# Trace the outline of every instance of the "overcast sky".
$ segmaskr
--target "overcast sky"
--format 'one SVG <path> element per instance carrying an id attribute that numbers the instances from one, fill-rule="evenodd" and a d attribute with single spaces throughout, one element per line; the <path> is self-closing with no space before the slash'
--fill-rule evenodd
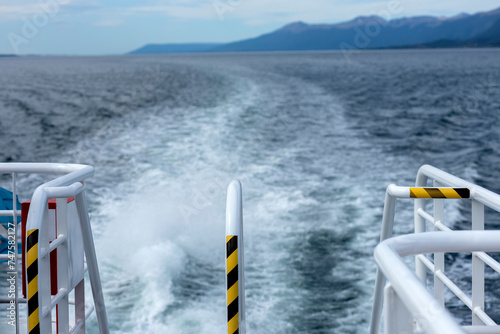
<path id="1" fill-rule="evenodd" d="M 453 16 L 462 12 L 472 13 L 491 10 L 500 6 L 499 0 L 390 0 L 386 1 L 364 0 L 349 1 L 345 0 L 145 0 L 141 1 L 121 0 L 0 0 L 0 54 L 42 54 L 93 55 L 125 53 L 149 43 L 228 42 L 257 36 L 274 30 L 290 22 L 299 21 L 310 23 L 333 23 L 345 21 L 361 15 L 384 14 L 392 18 L 421 15 Z"/>

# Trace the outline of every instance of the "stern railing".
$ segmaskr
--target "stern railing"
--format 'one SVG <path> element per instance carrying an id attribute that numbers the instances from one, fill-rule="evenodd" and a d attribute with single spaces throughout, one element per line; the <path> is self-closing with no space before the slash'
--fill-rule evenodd
<path id="1" fill-rule="evenodd" d="M 57 305 L 56 332 L 61 333 L 85 333 L 85 321 L 95 308 L 100 334 L 109 333 L 107 318 L 88 210 L 83 181 L 94 174 L 94 168 L 90 166 L 73 164 L 31 163 L 0 163 L 0 174 L 11 174 L 13 182 L 13 202 L 16 198 L 16 178 L 18 174 L 55 174 L 60 176 L 37 187 L 32 196 L 27 220 L 25 246 L 26 261 L 23 265 L 26 271 L 27 300 L 18 296 L 18 284 L 16 283 L 16 334 L 20 331 L 18 303 L 28 302 L 27 333 L 52 333 L 53 327 L 52 311 Z M 83 279 L 75 283 L 68 275 L 68 268 L 72 267 L 69 246 L 70 240 L 83 246 L 86 262 L 84 271 L 88 271 L 94 302 L 94 307 L 85 303 Z M 55 239 L 49 241 L 49 210 L 48 205 L 50 199 L 56 199 L 57 208 L 56 213 L 57 235 Z M 56 294 L 51 295 L 51 252 L 57 249 L 57 272 L 58 290 Z M 68 199 L 73 197 L 75 202 L 77 225 L 73 230 L 68 229 Z M 0 215 L 12 214 L 15 223 L 20 215 L 14 203 L 12 212 L 0 211 Z M 69 304 L 75 304 L 74 325 L 70 327 Z M 19 282 L 18 275 L 18 261 L 15 261 L 16 282 Z M 74 291 L 75 301 L 69 300 L 69 293 Z M 17 254 L 17 238 L 15 254 Z M 78 236 L 82 240 L 75 240 Z"/>
<path id="2" fill-rule="evenodd" d="M 444 294 L 445 286 L 451 291 L 472 311 L 472 326 L 466 327 L 467 331 L 471 333 L 489 333 L 493 330 L 500 331 L 496 324 L 484 310 L 484 264 L 489 265 L 495 272 L 500 273 L 500 264 L 475 244 L 466 243 L 457 251 L 472 252 L 472 296 L 470 297 L 463 291 L 445 274 L 444 252 L 453 252 L 455 248 L 451 244 L 446 242 L 446 238 L 454 233 L 445 223 L 444 201 L 450 199 L 466 199 L 471 201 L 471 230 L 476 231 L 484 230 L 484 215 L 486 206 L 500 213 L 500 196 L 488 190 L 447 173 L 429 165 L 423 165 L 418 172 L 415 187 L 399 187 L 395 185 L 389 185 L 386 192 L 380 243 L 392 237 L 395 214 L 396 198 L 411 198 L 415 199 L 414 208 L 414 234 L 423 234 L 418 241 L 424 243 L 429 233 L 425 233 L 427 224 L 435 231 L 439 231 L 438 236 L 444 245 L 450 246 L 449 251 L 445 248 L 441 250 L 429 250 L 433 255 L 433 261 L 424 255 L 426 251 L 425 247 L 415 252 L 416 258 L 416 265 L 415 272 L 422 286 L 426 286 L 427 269 L 433 274 L 434 282 L 434 290 L 433 299 L 443 308 L 445 303 Z M 374 299 L 370 329 L 370 334 L 375 334 L 379 332 L 384 296 L 384 286 L 388 278 L 391 285 L 397 284 L 395 280 L 404 281 L 407 277 L 403 279 L 397 275 L 387 276 L 387 268 L 382 269 L 379 262 L 376 279 Z M 425 204 L 430 201 L 434 202 L 432 214 L 425 210 Z M 386 312 L 385 322 L 391 321 L 391 315 Z M 386 323 L 386 333 L 391 333 L 390 325 Z M 413 318 L 413 322 L 417 329 L 418 321 Z M 427 186 L 429 181 L 434 182 L 432 187 Z M 414 245 L 416 251 L 421 245 Z M 500 251 L 500 247 L 496 247 L 495 251 Z M 391 267 L 390 262 L 385 265 Z"/>

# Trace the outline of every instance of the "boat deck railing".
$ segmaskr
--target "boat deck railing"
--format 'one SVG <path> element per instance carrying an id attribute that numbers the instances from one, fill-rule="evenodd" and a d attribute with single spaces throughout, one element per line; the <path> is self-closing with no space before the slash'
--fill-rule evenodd
<path id="1" fill-rule="evenodd" d="M 500 274 L 500 263 L 485 252 L 500 252 L 500 231 L 485 231 L 485 206 L 500 213 L 500 196 L 479 186 L 456 177 L 431 166 L 423 165 L 418 172 L 415 187 L 388 186 L 385 199 L 380 245 L 375 249 L 375 256 L 378 266 L 370 330 L 371 334 L 379 333 L 382 312 L 384 312 L 384 333 L 500 333 L 500 328 L 485 311 L 485 264 Z M 445 254 L 457 252 L 468 252 L 472 253 L 471 296 L 458 287 L 446 273 L 445 266 Z M 471 202 L 471 231 L 452 231 L 445 223 L 445 213 L 444 200 L 463 199 Z M 398 198 L 414 198 L 414 234 L 392 238 L 395 214 L 395 205 Z M 470 309 L 472 317 L 471 326 L 460 327 L 445 307 L 445 288 L 447 288 Z M 401 256 L 416 255 L 415 273 L 411 272 L 404 263 Z M 433 294 L 428 293 L 427 282 L 427 271 L 431 271 L 433 278 Z M 428 201 L 433 201 L 433 213 L 426 211 L 425 206 Z M 434 232 L 425 232 L 428 225 Z M 424 254 L 433 253 L 432 260 Z M 433 183 L 433 187 L 428 187 L 429 180 Z"/>
<path id="2" fill-rule="evenodd" d="M 94 174 L 94 168 L 90 166 L 70 164 L 26 163 L 0 163 L 0 174 L 8 174 L 12 175 L 13 210 L 1 210 L 0 216 L 13 216 L 12 241 L 9 236 L 9 243 L 14 249 L 7 254 L 0 255 L 0 260 L 7 260 L 10 273 L 14 278 L 15 293 L 9 298 L 0 298 L 0 303 L 7 303 L 14 306 L 16 334 L 21 333 L 84 333 L 86 320 L 95 308 L 100 333 L 109 333 L 107 318 L 91 228 L 83 181 Z M 19 174 L 52 174 L 60 176 L 37 187 L 32 196 L 27 219 L 24 245 L 25 263 L 21 263 L 25 270 L 26 298 L 20 295 L 19 286 L 23 284 L 19 278 L 21 256 L 17 255 L 20 235 L 16 230 L 18 218 L 21 214 L 16 205 L 17 178 Z M 55 199 L 57 208 L 55 219 L 57 234 L 53 239 L 49 237 L 50 221 L 49 204 L 50 199 Z M 53 292 L 51 285 L 51 256 L 57 248 L 57 292 Z M 85 302 L 83 276 L 84 271 L 88 273 L 93 296 L 94 306 Z M 19 303 L 27 303 L 26 324 L 20 325 Z M 74 267 L 72 261 L 80 255 L 83 264 L 83 251 L 85 255 L 85 265 L 81 271 Z M 70 304 L 74 305 L 74 315 L 69 315 Z M 75 249 L 82 247 L 82 254 L 75 254 Z M 68 205 L 69 198 L 74 198 L 74 204 Z M 70 300 L 70 293 L 74 296 L 74 300 Z M 57 306 L 56 317 L 52 317 Z M 69 222 L 69 217 L 75 221 Z M 67 213 L 72 210 L 72 214 Z"/>

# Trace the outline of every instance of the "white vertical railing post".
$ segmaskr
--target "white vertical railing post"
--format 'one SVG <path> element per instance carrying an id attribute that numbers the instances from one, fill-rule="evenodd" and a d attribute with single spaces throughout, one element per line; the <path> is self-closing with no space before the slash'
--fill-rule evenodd
<path id="1" fill-rule="evenodd" d="M 242 334 L 246 334 L 244 274 L 244 249 L 243 226 L 242 203 L 242 190 L 241 183 L 237 180 L 233 180 L 229 183 L 227 191 L 226 214 L 226 286 L 227 290 L 226 297 L 227 305 L 226 309 L 228 334 L 238 333 Z"/>
<path id="2" fill-rule="evenodd" d="M 75 324 L 81 323 L 80 328 L 74 334 L 85 334 L 85 323 L 86 319 L 85 308 L 85 291 L 84 280 L 81 280 L 76 286 L 74 290 L 75 292 L 75 308 L 74 312 L 75 316 Z"/>
<path id="3" fill-rule="evenodd" d="M 425 223 L 425 219 L 418 214 L 419 210 L 425 210 L 425 199 L 419 199 L 415 199 L 414 204 L 414 215 L 415 233 L 422 233 L 426 231 Z M 417 257 L 415 257 L 415 271 L 418 278 L 426 285 L 426 267 L 422 261 Z M 421 172 L 422 167 L 417 174 L 416 187 L 425 187 L 427 183 L 428 177 Z"/>
<path id="4" fill-rule="evenodd" d="M 418 210 L 425 210 L 425 199 L 415 199 L 414 208 L 414 215 L 415 233 L 422 233 L 426 231 L 425 224 L 425 219 L 418 214 Z M 417 276 L 425 285 L 426 281 L 426 267 L 418 257 L 416 257 L 415 270 Z"/>
<path id="5" fill-rule="evenodd" d="M 50 269 L 50 257 L 49 228 L 39 229 L 39 235 L 38 270 L 38 281 L 39 291 L 38 289 L 39 299 L 40 327 L 40 333 L 47 334 L 52 334 L 51 292 Z M 45 227 L 49 225 L 49 214 L 46 196 L 45 199 L 42 203 L 43 207 L 43 219 Z"/>
<path id="6" fill-rule="evenodd" d="M 475 310 L 478 309 L 484 310 L 484 262 L 477 257 L 476 253 L 472 253 L 472 325 L 483 325 L 483 321 L 476 315 Z M 472 200 L 472 230 L 484 230 L 484 205 L 473 199 Z"/>
<path id="7" fill-rule="evenodd" d="M 65 291 L 69 291 L 69 280 L 68 273 L 69 263 L 68 256 L 69 252 L 68 245 L 68 225 L 67 202 L 67 198 L 56 198 L 56 213 L 57 233 L 57 237 L 66 236 L 66 240 L 57 247 L 57 268 L 58 266 L 57 274 L 58 290 L 64 289 Z M 69 333 L 69 301 L 67 293 L 59 302 L 57 308 L 58 333 Z"/>
<path id="8" fill-rule="evenodd" d="M 445 269 L 444 253 L 438 252 L 434 254 L 434 295 L 439 302 L 444 305 L 444 284 L 439 278 L 437 273 L 442 272 L 444 275 Z M 444 208 L 444 199 L 433 199 L 434 211 L 434 225 L 438 222 L 444 224 L 445 215 Z M 441 186 L 438 182 L 434 181 L 434 186 L 439 187 Z M 439 231 L 439 228 L 435 226 L 433 231 Z"/>
<path id="9" fill-rule="evenodd" d="M 370 334 L 377 334 L 379 331 L 381 316 L 383 308 L 383 289 L 386 281 L 384 276 L 380 269 L 377 268 L 375 288 L 373 305 L 371 319 Z M 386 190 L 384 205 L 382 228 L 380 239 L 380 242 L 384 241 L 392 236 L 395 214 L 396 198 L 390 194 L 388 190 Z"/>
<path id="10" fill-rule="evenodd" d="M 389 282 L 384 289 L 384 334 L 392 334 L 413 333 L 413 318 L 410 313 L 397 294 L 392 285 Z"/>
<path id="11" fill-rule="evenodd" d="M 88 272 L 93 296 L 100 334 L 109 334 L 109 328 L 101 282 L 98 267 L 97 259 L 88 212 L 88 208 L 84 190 L 75 196 L 75 198 L 78 215 L 80 219 L 81 229 L 86 261 L 87 261 Z"/>

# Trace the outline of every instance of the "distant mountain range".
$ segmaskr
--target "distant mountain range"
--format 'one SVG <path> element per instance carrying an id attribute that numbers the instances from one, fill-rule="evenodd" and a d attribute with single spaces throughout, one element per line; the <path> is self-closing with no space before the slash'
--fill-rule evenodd
<path id="1" fill-rule="evenodd" d="M 472 47 L 500 47 L 500 8 L 495 10 L 470 15 L 465 13 L 449 18 L 422 16 L 397 19 L 388 21 L 379 16 L 362 16 L 350 21 L 336 24 L 309 24 L 298 22 L 287 25 L 276 31 L 255 38 L 224 44 L 183 44 L 147 45 L 130 53 L 132 54 L 198 52 L 235 52 L 260 51 L 334 50 L 369 49 L 404 48 Z"/>
<path id="2" fill-rule="evenodd" d="M 494 25 L 484 32 L 476 36 L 469 39 L 454 40 L 450 39 L 443 39 L 432 42 L 419 45 L 410 46 L 410 47 L 433 48 L 460 47 L 500 47 L 500 19 L 494 23 Z"/>

